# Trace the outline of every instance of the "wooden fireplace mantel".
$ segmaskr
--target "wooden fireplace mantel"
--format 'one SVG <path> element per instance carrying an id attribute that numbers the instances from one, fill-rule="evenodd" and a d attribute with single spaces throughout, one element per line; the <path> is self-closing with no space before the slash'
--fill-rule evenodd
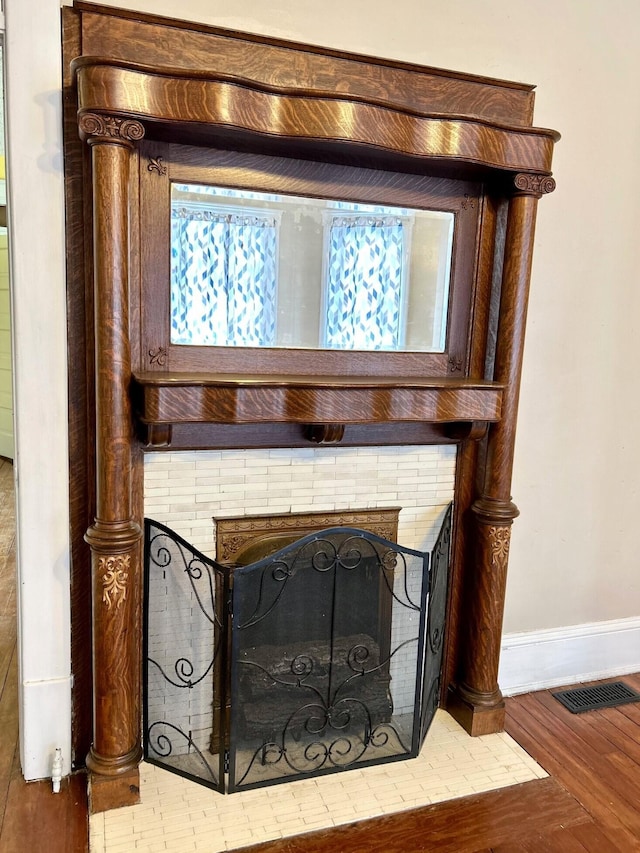
<path id="1" fill-rule="evenodd" d="M 500 419 L 502 388 L 498 383 L 461 378 L 455 379 L 449 377 L 428 379 L 392 377 L 251 376 L 148 372 L 132 374 L 132 396 L 136 420 L 148 427 L 170 426 L 182 423 L 243 424 L 268 423 L 333 424 L 370 424 L 408 422 L 452 423 L 494 422 Z M 148 443 L 152 446 L 157 430 L 150 430 Z M 168 435 L 163 432 L 163 445 Z"/>
<path id="2" fill-rule="evenodd" d="M 537 201 L 555 188 L 550 164 L 557 132 L 532 127 L 533 87 L 291 43 L 77 2 L 63 9 L 65 73 L 65 132 L 70 390 L 70 435 L 73 584 L 74 745 L 78 753 L 89 751 L 94 811 L 136 801 L 140 743 L 140 667 L 142 450 L 169 443 L 173 425 L 207 424 L 205 447 L 244 446 L 246 424 L 258 424 L 264 431 L 256 446 L 297 446 L 307 440 L 336 441 L 348 423 L 387 444 L 438 440 L 428 425 L 446 425 L 448 440 L 459 441 L 448 627 L 442 700 L 473 735 L 501 729 L 505 711 L 497 676 L 510 530 L 518 512 L 509 495 Z M 322 196 L 321 184 L 350 187 L 354 199 L 368 201 L 376 184 L 385 186 L 385 204 L 395 196 L 431 199 L 456 215 L 457 238 L 446 352 L 371 354 L 195 352 L 170 346 L 161 303 L 168 292 L 168 229 L 152 212 L 166 203 L 170 180 L 199 175 L 210 160 L 228 166 L 220 151 L 232 152 L 232 186 L 245 185 L 270 157 L 278 190 Z M 90 546 L 92 582 L 85 579 Z"/>

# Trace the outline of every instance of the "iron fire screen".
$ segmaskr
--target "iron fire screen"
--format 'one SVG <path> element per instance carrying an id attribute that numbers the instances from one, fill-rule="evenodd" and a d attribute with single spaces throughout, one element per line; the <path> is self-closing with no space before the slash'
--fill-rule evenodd
<path id="1" fill-rule="evenodd" d="M 312 534 L 258 562 L 234 569 L 211 561 L 162 524 L 146 520 L 145 673 L 144 731 L 145 759 L 224 793 L 416 756 L 437 708 L 445 615 L 451 515 L 450 507 L 432 555 L 407 549 L 362 530 L 337 527 Z"/>

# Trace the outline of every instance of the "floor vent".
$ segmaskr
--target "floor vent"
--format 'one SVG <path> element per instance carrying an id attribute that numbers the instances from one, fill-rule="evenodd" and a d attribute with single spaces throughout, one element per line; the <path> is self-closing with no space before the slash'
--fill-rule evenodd
<path id="1" fill-rule="evenodd" d="M 553 693 L 554 697 L 573 713 L 582 713 L 587 711 L 605 708 L 640 701 L 640 695 L 621 682 L 613 682 L 589 687 L 579 688 Z"/>

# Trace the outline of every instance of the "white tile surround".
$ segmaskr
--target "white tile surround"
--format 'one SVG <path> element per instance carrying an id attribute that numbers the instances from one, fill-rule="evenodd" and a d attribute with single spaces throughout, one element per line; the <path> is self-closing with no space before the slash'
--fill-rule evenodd
<path id="1" fill-rule="evenodd" d="M 90 852 L 98 853 L 214 853 L 406 810 L 542 778 L 548 775 L 505 732 L 471 739 L 446 712 L 439 710 L 436 715 L 422 752 L 416 759 L 375 766 L 226 796 L 148 764 L 141 764 L 141 805 L 90 816 Z"/>
<path id="2" fill-rule="evenodd" d="M 456 451 L 454 444 L 433 446 L 352 448 L 314 447 L 302 449 L 167 452 L 145 454 L 145 515 L 167 525 L 209 557 L 215 554 L 212 518 L 275 513 L 324 511 L 400 506 L 398 542 L 405 547 L 426 551 L 433 546 L 446 507 L 453 497 Z"/>
<path id="3" fill-rule="evenodd" d="M 226 796 L 143 762 L 141 766 L 141 804 L 90 817 L 90 853 L 213 853 L 405 810 L 537 779 L 547 775 L 506 733 L 470 738 L 446 712 L 438 710 L 420 757 Z M 447 505 L 453 496 L 455 453 L 454 446 L 374 448 L 312 448 L 301 450 L 205 451 L 148 454 L 145 459 L 145 515 L 167 525 L 211 557 L 215 551 L 212 517 L 400 506 L 398 540 L 404 547 L 431 550 Z"/>

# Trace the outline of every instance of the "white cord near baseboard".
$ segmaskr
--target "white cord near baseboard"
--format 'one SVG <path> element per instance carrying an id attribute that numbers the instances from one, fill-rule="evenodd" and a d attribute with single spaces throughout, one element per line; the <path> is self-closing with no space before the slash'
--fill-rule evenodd
<path id="1" fill-rule="evenodd" d="M 61 748 L 56 748 L 52 764 L 52 772 L 51 776 L 53 791 L 53 793 L 59 793 L 62 776 L 63 765 L 62 752 Z"/>

